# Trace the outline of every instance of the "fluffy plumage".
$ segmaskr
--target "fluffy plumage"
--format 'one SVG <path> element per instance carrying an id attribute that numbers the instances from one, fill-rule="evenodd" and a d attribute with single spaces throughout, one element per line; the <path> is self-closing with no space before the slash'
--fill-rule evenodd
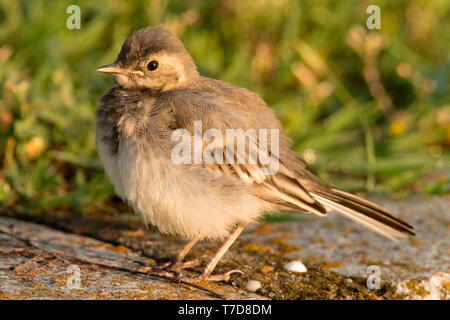
<path id="1" fill-rule="evenodd" d="M 370 229 L 393 240 L 406 234 L 415 234 L 411 226 L 395 217 L 385 209 L 361 198 L 336 189 L 325 184 L 306 169 L 305 164 L 291 148 L 292 142 L 283 132 L 281 125 L 274 113 L 257 94 L 232 84 L 199 75 L 192 59 L 179 39 L 163 29 L 150 27 L 134 32 L 124 44 L 116 62 L 104 70 L 115 74 L 119 86 L 110 90 L 100 101 L 97 111 L 97 146 L 105 170 L 118 195 L 130 204 L 133 209 L 142 215 L 145 221 L 158 227 L 162 232 L 192 239 L 218 239 L 226 237 L 236 225 L 256 222 L 264 212 L 285 209 L 304 211 L 325 217 L 330 210 L 334 210 Z M 194 134 L 194 121 L 202 121 L 202 131 L 213 128 L 223 132 L 227 129 L 279 129 L 279 168 L 275 175 L 265 174 L 262 163 L 250 164 L 174 164 L 171 159 L 171 151 L 177 142 L 170 141 L 173 130 L 183 128 Z M 146 68 L 147 62 L 157 59 L 160 67 L 153 72 Z M 221 143 L 221 150 L 225 152 L 230 145 L 228 140 Z M 254 144 L 259 145 L 258 137 L 253 137 Z"/>

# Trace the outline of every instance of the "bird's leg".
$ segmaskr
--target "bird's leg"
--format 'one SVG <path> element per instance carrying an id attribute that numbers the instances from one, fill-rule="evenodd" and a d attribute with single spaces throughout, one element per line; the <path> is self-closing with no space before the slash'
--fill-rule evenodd
<path id="1" fill-rule="evenodd" d="M 195 265 L 199 264 L 199 260 L 197 259 L 183 263 L 183 261 L 186 256 L 198 241 L 198 238 L 194 238 L 188 242 L 185 246 L 179 253 L 174 261 L 171 261 L 160 266 L 160 268 L 164 269 L 169 268 L 174 270 L 178 270 L 195 266 Z"/>
<path id="2" fill-rule="evenodd" d="M 194 238 L 188 242 L 185 246 L 179 253 L 175 261 L 171 264 L 170 269 L 176 270 L 180 270 L 186 268 L 192 267 L 197 265 L 201 262 L 197 259 L 191 260 L 183 263 L 184 258 L 185 258 L 188 253 L 194 246 L 198 241 L 198 238 Z"/>
<path id="3" fill-rule="evenodd" d="M 194 238 L 188 242 L 185 246 L 179 253 L 176 259 L 176 262 L 182 262 L 186 256 L 189 252 L 194 246 L 198 241 L 198 238 Z"/>
<path id="4" fill-rule="evenodd" d="M 230 235 L 227 239 L 219 249 L 214 255 L 208 264 L 205 268 L 203 274 L 197 277 L 184 277 L 180 279 L 189 282 L 194 282 L 203 280 L 216 281 L 228 281 L 232 273 L 238 272 L 243 273 L 239 270 L 231 270 L 226 273 L 217 275 L 211 275 L 212 271 L 213 271 L 220 260 L 223 256 L 244 230 L 247 224 L 239 224 L 236 228 Z"/>

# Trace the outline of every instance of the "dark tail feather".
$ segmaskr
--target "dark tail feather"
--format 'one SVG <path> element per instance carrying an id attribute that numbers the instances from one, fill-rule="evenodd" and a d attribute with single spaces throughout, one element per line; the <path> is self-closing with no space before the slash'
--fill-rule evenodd
<path id="1" fill-rule="evenodd" d="M 415 235 L 412 226 L 401 220 L 395 217 L 387 210 L 375 204 L 356 196 L 334 188 L 324 191 L 318 189 L 315 193 L 311 193 L 316 199 L 320 203 L 327 208 L 328 211 L 334 210 L 371 230 L 397 242 L 397 238 L 406 237 L 406 234 Z"/>

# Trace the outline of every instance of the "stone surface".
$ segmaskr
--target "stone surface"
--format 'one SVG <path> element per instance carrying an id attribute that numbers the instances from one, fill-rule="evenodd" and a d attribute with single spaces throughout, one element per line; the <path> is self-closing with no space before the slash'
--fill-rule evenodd
<path id="1" fill-rule="evenodd" d="M 371 199 L 387 208 L 398 217 L 402 218 L 415 227 L 416 236 L 403 240 L 398 244 L 368 231 L 345 218 L 337 214 L 331 213 L 327 219 L 317 218 L 304 223 L 298 223 L 268 224 L 262 227 L 265 234 L 263 242 L 277 249 L 277 242 L 284 241 L 296 247 L 287 256 L 293 259 L 300 259 L 306 264 L 320 267 L 347 276 L 367 278 L 369 274 L 367 268 L 372 265 L 379 268 L 381 281 L 385 281 L 395 288 L 395 293 L 403 295 L 407 298 L 418 299 L 450 299 L 450 196 L 425 199 L 411 199 L 404 201 L 391 201 L 380 199 Z M 246 241 L 261 242 L 261 228 L 258 232 L 245 234 Z"/>
<path id="2" fill-rule="evenodd" d="M 400 201 L 373 199 L 413 225 L 417 233 L 416 237 L 407 239 L 398 244 L 367 231 L 337 214 L 330 214 L 328 218 L 316 218 L 308 215 L 301 221 L 263 224 L 246 231 L 218 265 L 216 272 L 221 273 L 233 269 L 241 269 L 246 275 L 234 274 L 229 282 L 212 283 L 202 282 L 192 286 L 141 272 L 141 267 L 167 262 L 183 247 L 185 241 L 160 235 L 155 229 L 146 230 L 137 217 L 131 214 L 101 213 L 78 215 L 68 212 L 48 212 L 28 214 L 10 210 L 0 214 L 0 299 L 214 299 L 218 298 L 239 299 L 449 299 L 450 241 L 450 196 L 421 199 L 416 198 Z M 219 243 L 199 243 L 186 258 L 203 260 L 203 266 L 218 247 Z M 288 272 L 283 267 L 292 260 L 301 260 L 307 268 L 307 273 Z M 262 283 L 256 295 L 244 289 L 249 279 Z M 197 275 L 203 269 L 202 264 L 184 272 Z M 377 290 L 376 272 L 379 271 L 380 287 Z"/>
<path id="3" fill-rule="evenodd" d="M 140 267 L 155 264 L 154 260 L 144 257 L 121 245 L 116 246 L 87 237 L 63 232 L 35 223 L 25 222 L 10 218 L 0 217 L 0 299 L 163 299 L 209 299 L 213 298 L 240 299 L 260 299 L 261 297 L 251 294 L 237 288 L 213 285 L 203 288 L 198 286 L 192 287 L 186 285 L 174 284 L 169 281 L 138 272 Z"/>

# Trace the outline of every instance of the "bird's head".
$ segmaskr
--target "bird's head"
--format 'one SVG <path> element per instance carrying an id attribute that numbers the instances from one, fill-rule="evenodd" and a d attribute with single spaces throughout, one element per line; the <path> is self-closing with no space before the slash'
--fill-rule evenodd
<path id="1" fill-rule="evenodd" d="M 114 74 L 117 82 L 120 86 L 129 89 L 148 89 L 154 91 L 161 92 L 176 88 L 182 87 L 188 83 L 194 81 L 198 75 L 195 63 L 185 48 L 182 42 L 174 35 L 166 29 L 159 27 L 148 27 L 134 32 L 124 43 L 118 56 L 115 63 L 98 68 L 97 71 L 101 72 Z"/>

